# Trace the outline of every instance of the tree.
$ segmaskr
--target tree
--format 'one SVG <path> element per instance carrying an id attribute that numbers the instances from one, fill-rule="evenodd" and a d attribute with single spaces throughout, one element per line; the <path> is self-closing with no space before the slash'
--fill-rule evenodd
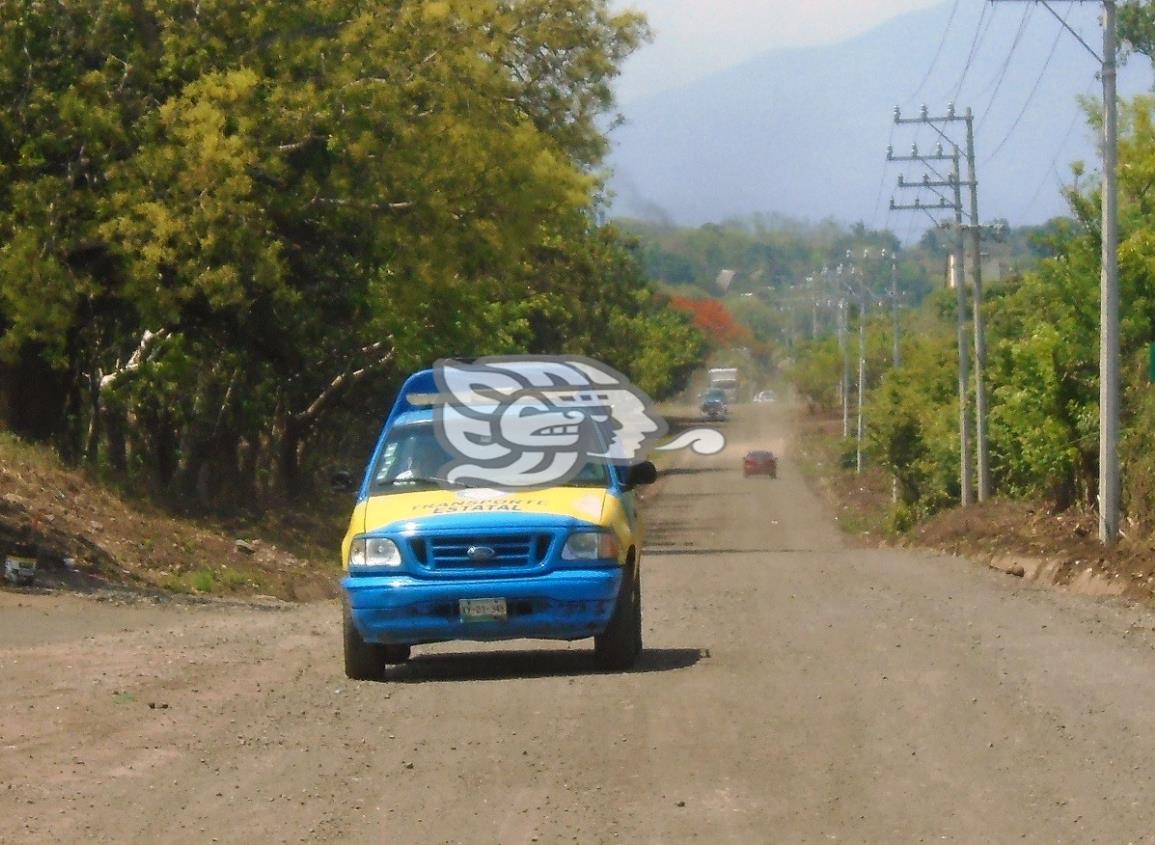
<path id="1" fill-rule="evenodd" d="M 336 448 L 328 429 L 382 413 L 388 391 L 406 371 L 439 357 L 541 349 L 603 353 L 627 373 L 634 364 L 659 390 L 679 379 L 697 337 L 653 296 L 622 240 L 594 224 L 612 80 L 621 62 L 648 34 L 639 15 L 611 13 L 605 0 L 382 0 L 277 0 L 108 4 L 81 0 L 0 7 L 0 90 L 18 107 L 5 114 L 0 150 L 0 352 L 18 374 L 40 365 L 62 377 L 42 380 L 45 407 L 66 411 L 64 429 L 31 432 L 56 438 L 65 453 L 128 468 L 143 463 L 160 487 L 197 499 L 246 498 L 272 468 L 283 489 L 298 492 L 307 481 L 310 445 Z"/>
<path id="2" fill-rule="evenodd" d="M 736 320 L 722 301 L 711 298 L 691 298 L 675 295 L 670 298 L 670 302 L 673 307 L 691 315 L 695 326 L 718 348 L 729 348 L 750 340 L 751 336 L 750 330 Z"/>

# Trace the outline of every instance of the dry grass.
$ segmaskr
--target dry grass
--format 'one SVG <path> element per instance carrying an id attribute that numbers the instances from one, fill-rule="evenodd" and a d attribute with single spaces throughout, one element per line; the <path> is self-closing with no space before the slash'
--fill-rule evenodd
<path id="1" fill-rule="evenodd" d="M 40 562 L 39 581 L 81 588 L 115 585 L 172 592 L 236 595 L 270 594 L 285 599 L 310 599 L 334 594 L 338 557 L 337 548 L 351 504 L 348 495 L 309 501 L 309 508 L 231 520 L 195 519 L 176 516 L 125 489 L 117 490 L 79 470 L 66 467 L 51 450 L 0 433 L 0 551 L 33 550 Z M 250 541 L 251 553 L 237 549 L 236 539 Z"/>

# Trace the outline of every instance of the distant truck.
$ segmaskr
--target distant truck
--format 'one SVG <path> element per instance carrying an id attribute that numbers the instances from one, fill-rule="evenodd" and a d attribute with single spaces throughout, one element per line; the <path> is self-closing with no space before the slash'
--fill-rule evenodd
<path id="1" fill-rule="evenodd" d="M 727 402 L 731 404 L 737 402 L 739 389 L 739 370 L 735 368 L 711 368 L 709 372 L 709 388 L 716 388 L 724 391 Z"/>

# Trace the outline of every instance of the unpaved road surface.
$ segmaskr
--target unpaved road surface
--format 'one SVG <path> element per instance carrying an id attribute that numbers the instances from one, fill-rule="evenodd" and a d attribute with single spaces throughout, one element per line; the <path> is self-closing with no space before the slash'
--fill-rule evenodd
<path id="1" fill-rule="evenodd" d="M 648 504 L 651 532 L 642 567 L 647 651 L 635 672 L 602 675 L 590 663 L 591 643 L 427 646 L 383 683 L 350 683 L 341 672 L 338 606 L 332 602 L 284 608 L 133 604 L 0 590 L 0 842 L 353 843 L 818 843 L 822 842 L 1101 843 L 1155 842 L 1155 615 L 1146 610 L 1036 589 L 963 560 L 895 550 L 852 548 L 786 456 L 778 480 L 741 478 L 740 453 L 751 444 L 786 451 L 785 412 L 747 406 L 726 427 L 733 445 L 718 459 L 683 456 Z"/>

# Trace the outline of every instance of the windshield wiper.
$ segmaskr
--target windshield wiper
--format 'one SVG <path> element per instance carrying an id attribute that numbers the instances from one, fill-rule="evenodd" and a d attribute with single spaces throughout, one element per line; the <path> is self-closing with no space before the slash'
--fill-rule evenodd
<path id="1" fill-rule="evenodd" d="M 389 479 L 378 483 L 381 487 L 401 485 L 418 484 L 433 485 L 445 487 L 467 488 L 473 486 L 463 482 L 453 481 L 443 478 L 415 476 L 411 477 Z"/>

